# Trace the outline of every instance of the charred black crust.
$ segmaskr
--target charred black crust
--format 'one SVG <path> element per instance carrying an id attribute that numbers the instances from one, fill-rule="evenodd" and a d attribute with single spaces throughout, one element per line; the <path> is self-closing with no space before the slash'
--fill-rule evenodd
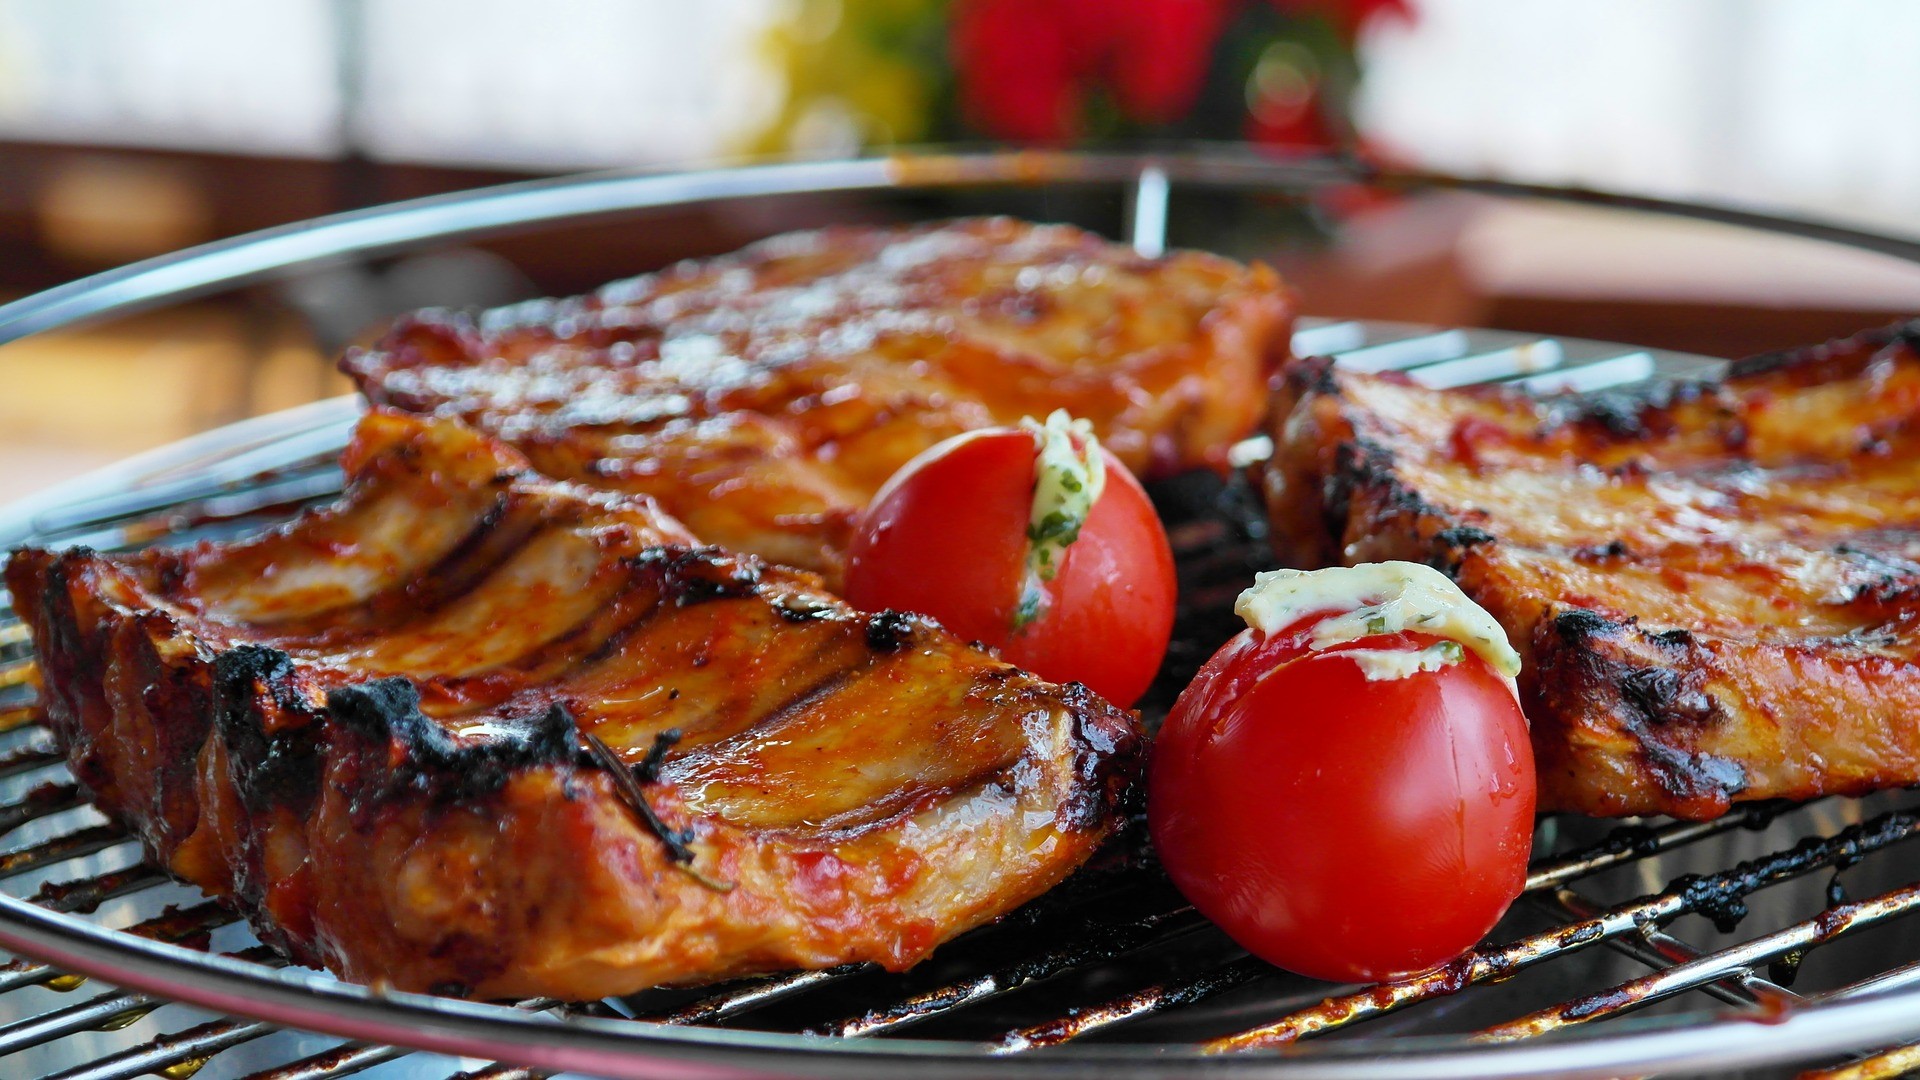
<path id="1" fill-rule="evenodd" d="M 1697 673 L 1684 672 L 1671 668 L 1643 667 L 1626 671 L 1619 677 L 1620 699 L 1636 711 L 1645 723 L 1655 725 L 1678 723 L 1711 724 L 1722 714 L 1713 699 L 1702 687 Z"/>
<path id="2" fill-rule="evenodd" d="M 1587 545 L 1576 549 L 1571 553 L 1577 559 L 1590 562 L 1624 559 L 1632 554 L 1632 548 L 1622 539 L 1613 539 L 1604 544 Z"/>
<path id="3" fill-rule="evenodd" d="M 1357 495 L 1372 494 L 1385 508 L 1400 508 L 1416 512 L 1422 504 L 1400 481 L 1395 470 L 1396 462 L 1391 450 L 1366 438 L 1357 437 L 1341 444 L 1336 451 L 1334 468 L 1328 479 L 1326 505 L 1329 521 L 1336 523 L 1335 536 L 1340 535 L 1352 512 L 1353 501 Z"/>
<path id="4" fill-rule="evenodd" d="M 56 659 L 69 665 L 80 658 L 96 655 L 96 648 L 79 627 L 71 599 L 71 577 L 76 566 L 92 561 L 98 557 L 93 549 L 81 546 L 68 549 L 55 556 L 47 570 L 40 606 L 51 642 L 42 650 L 44 662 L 49 656 Z M 68 673 L 51 673 L 61 686 L 76 685 Z"/>
<path id="5" fill-rule="evenodd" d="M 75 669 L 99 654 L 100 644 L 89 640 L 80 628 L 71 595 L 72 575 L 77 567 L 98 557 L 92 549 L 80 545 L 55 554 L 43 551 L 17 551 L 9 562 L 9 582 L 24 598 L 31 584 L 37 584 L 33 606 L 39 610 L 35 630 L 46 639 L 37 643 L 45 695 L 44 708 L 58 746 L 67 754 L 73 776 L 95 796 L 112 789 L 114 779 L 104 758 L 92 748 L 92 741 L 83 730 L 84 698 L 99 695 L 98 678 Z M 32 576 L 35 561 L 40 565 L 38 582 L 21 581 Z M 109 807 L 109 813 L 122 817 L 127 807 Z"/>
<path id="6" fill-rule="evenodd" d="M 1335 377 L 1335 361 L 1327 357 L 1307 357 L 1287 365 L 1284 370 L 1286 384 L 1297 399 L 1308 394 L 1337 397 L 1339 393 L 1338 381 Z"/>
<path id="7" fill-rule="evenodd" d="M 257 814 L 281 805 L 303 816 L 317 799 L 322 763 L 314 722 L 319 716 L 297 686 L 298 673 L 291 658 L 282 651 L 245 643 L 217 654 L 213 662 L 211 711 L 214 730 L 225 745 L 232 767 L 230 771 L 233 786 L 248 810 Z M 298 720 L 293 724 L 278 722 L 272 735 L 267 730 L 267 709 Z"/>
<path id="8" fill-rule="evenodd" d="M 180 552 L 169 551 L 162 554 L 157 560 L 154 568 L 157 588 L 164 595 L 172 597 L 180 595 L 184 588 L 188 574 L 185 560 Z"/>
<path id="9" fill-rule="evenodd" d="M 1582 403 L 1578 413 L 1570 410 L 1555 419 L 1561 424 L 1579 423 L 1596 425 L 1618 440 L 1648 439 L 1655 433 L 1646 421 L 1646 415 L 1653 402 L 1639 396 L 1614 392 L 1599 394 Z"/>
<path id="10" fill-rule="evenodd" d="M 663 602 L 685 607 L 717 600 L 745 598 L 756 594 L 762 581 L 764 567 L 757 559 L 731 554 L 717 548 L 665 545 L 650 548 L 633 557 L 634 564 L 656 574 Z"/>
<path id="11" fill-rule="evenodd" d="M 1079 682 L 1068 683 L 1060 688 L 1061 706 L 1069 710 L 1072 717 L 1073 791 L 1060 808 L 1056 819 L 1062 828 L 1076 832 L 1096 832 L 1108 827 L 1139 795 L 1139 781 L 1144 770 L 1147 743 L 1137 716 L 1119 710 Z"/>
<path id="12" fill-rule="evenodd" d="M 1485 544 L 1494 543 L 1497 539 L 1494 534 L 1475 526 L 1457 525 L 1441 529 L 1434 536 L 1434 542 L 1447 549 L 1461 550 Z"/>
<path id="13" fill-rule="evenodd" d="M 1498 536 L 1466 520 L 1472 518 L 1431 502 L 1401 479 L 1395 455 L 1387 446 L 1371 438 L 1359 434 L 1336 447 L 1334 467 L 1327 479 L 1322 502 L 1333 549 L 1338 549 L 1360 504 L 1370 533 L 1401 528 L 1409 535 L 1421 535 L 1432 529 L 1422 559 L 1448 574 L 1457 573 L 1464 558 L 1475 547 L 1496 543 Z M 1386 519 L 1399 519 L 1399 526 L 1384 525 Z"/>
<path id="14" fill-rule="evenodd" d="M 1891 345 L 1900 345 L 1920 352 L 1920 320 L 1909 320 L 1867 330 L 1848 338 L 1815 346 L 1795 348 L 1758 354 L 1735 361 L 1728 368 L 1729 379 L 1744 379 L 1756 376 L 1804 368 L 1839 357 L 1874 352 Z"/>
<path id="15" fill-rule="evenodd" d="M 1920 566 L 1908 560 L 1854 544 L 1842 543 L 1834 546 L 1833 553 L 1844 558 L 1868 573 L 1875 575 L 1873 580 L 1850 586 L 1840 595 L 1833 598 L 1835 603 L 1848 604 L 1862 601 L 1883 605 L 1911 601 L 1920 595 Z"/>
<path id="16" fill-rule="evenodd" d="M 141 704 L 151 716 L 169 718 L 169 722 L 155 725 L 152 735 L 155 751 L 154 813 L 143 828 L 151 833 L 157 851 L 170 851 L 197 827 L 200 813 L 196 781 L 200 754 L 212 728 L 213 705 L 210 672 L 204 663 L 177 664 L 166 657 L 155 643 L 179 639 L 182 627 L 170 613 L 145 610 L 134 615 L 135 634 L 119 639 L 128 646 L 126 661 L 136 673 L 132 681 L 140 686 Z"/>
<path id="17" fill-rule="evenodd" d="M 1553 617 L 1552 628 L 1569 655 L 1581 657 L 1593 668 L 1606 667 L 1605 677 L 1618 693 L 1611 694 L 1630 709 L 1639 725 L 1664 725 L 1676 723 L 1713 724 L 1724 716 L 1711 695 L 1705 690 L 1700 672 L 1679 667 L 1647 666 L 1601 656 L 1606 643 L 1620 644 L 1630 636 L 1655 644 L 1670 653 L 1683 650 L 1693 643 L 1693 635 L 1686 628 L 1652 632 L 1641 630 L 1633 619 L 1614 620 L 1588 609 L 1573 608 L 1560 611 Z"/>
<path id="18" fill-rule="evenodd" d="M 1662 379 L 1629 387 L 1540 400 L 1513 390 L 1485 391 L 1500 395 L 1514 410 L 1532 413 L 1537 419 L 1536 435 L 1543 439 L 1559 429 L 1577 426 L 1621 442 L 1641 441 L 1666 435 L 1674 429 L 1673 410 L 1702 401 L 1726 397 L 1728 389 L 1723 379 Z M 1737 422 L 1721 435 L 1730 443 L 1743 443 L 1746 435 Z"/>
<path id="19" fill-rule="evenodd" d="M 514 716 L 505 713 L 499 717 L 505 730 L 483 738 L 461 739 L 421 711 L 419 689 L 407 678 L 392 677 L 334 689 L 326 695 L 326 711 L 345 734 L 373 748 L 397 747 L 399 762 L 369 781 L 371 790 L 362 794 L 374 801 L 405 795 L 423 795 L 434 803 L 483 799 L 497 792 L 517 773 L 543 766 L 586 764 L 574 718 L 564 705 L 555 702 L 542 711 Z"/>
<path id="20" fill-rule="evenodd" d="M 249 815 L 259 818 L 281 812 L 299 820 L 308 817 L 318 799 L 323 765 L 318 745 L 315 712 L 298 687 L 298 672 L 289 656 L 277 650 L 246 643 L 219 653 L 211 663 L 211 729 L 227 757 L 226 778 Z M 263 829 L 249 827 L 237 835 L 240 855 L 230 862 L 233 889 L 253 915 L 250 919 L 261 938 L 297 956 L 311 958 L 310 950 L 270 918 L 262 917 L 269 881 Z"/>
<path id="21" fill-rule="evenodd" d="M 802 593 L 780 594 L 772 598 L 772 606 L 775 613 L 786 622 L 793 623 L 815 622 L 831 617 L 842 610 L 833 600 L 820 596 L 815 596 Z"/>
<path id="22" fill-rule="evenodd" d="M 867 616 L 865 638 L 867 645 L 877 652 L 885 653 L 897 651 L 910 645 L 919 626 L 917 617 L 905 612 L 889 609 Z"/>
<path id="23" fill-rule="evenodd" d="M 1700 380 L 1674 380 L 1626 389 L 1608 390 L 1564 400 L 1557 400 L 1541 408 L 1544 420 L 1541 429 L 1542 434 L 1564 425 L 1597 428 L 1619 441 L 1637 441 L 1655 437 L 1671 431 L 1669 412 L 1680 406 L 1721 392 L 1719 383 Z"/>
<path id="24" fill-rule="evenodd" d="M 1560 611 L 1553 617 L 1552 624 L 1553 630 L 1566 645 L 1573 648 L 1588 648 L 1592 639 L 1613 636 L 1625 629 L 1628 624 L 1611 620 L 1594 611 L 1580 608 L 1571 608 Z"/>
<path id="25" fill-rule="evenodd" d="M 1640 743 L 1639 751 L 1666 793 L 1683 800 L 1706 800 L 1710 803 L 1734 799 L 1750 785 L 1746 769 L 1737 761 L 1700 751 L 1691 750 L 1646 738 Z"/>
<path id="26" fill-rule="evenodd" d="M 1817 345 L 1761 354 L 1732 362 L 1721 380 L 1686 379 L 1658 381 L 1639 387 L 1574 396 L 1542 404 L 1516 397 L 1523 408 L 1540 410 L 1543 434 L 1561 426 L 1589 426 L 1621 441 L 1643 440 L 1668 433 L 1672 426 L 1672 409 L 1717 397 L 1730 405 L 1721 438 L 1731 451 L 1744 447 L 1749 432 L 1733 407 L 1738 383 L 1759 377 L 1803 373 L 1808 377 L 1834 377 L 1838 372 L 1819 373 L 1830 365 L 1863 366 L 1892 346 L 1920 353 L 1920 319 L 1867 331 L 1845 339 Z"/>

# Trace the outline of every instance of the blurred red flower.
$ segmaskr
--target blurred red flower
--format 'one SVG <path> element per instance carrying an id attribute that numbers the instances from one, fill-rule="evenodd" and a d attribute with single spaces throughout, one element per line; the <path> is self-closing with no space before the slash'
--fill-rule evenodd
<path id="1" fill-rule="evenodd" d="M 971 125 L 991 136 L 1016 142 L 1050 144 L 1068 141 L 1076 133 L 1081 102 L 1080 75 L 1084 45 L 1078 42 L 1064 10 L 1070 5 L 1051 0 L 962 0 L 954 5 L 951 29 L 951 47 L 958 76 L 962 110 Z"/>
<path id="2" fill-rule="evenodd" d="M 1106 88 L 1124 117 L 1139 124 L 1163 124 L 1179 118 L 1190 109 L 1202 85 L 1228 0 L 957 0 L 953 10 L 951 46 L 959 77 L 962 108 L 972 125 L 997 138 L 1036 143 L 1065 143 L 1080 133 L 1082 109 L 1090 90 Z"/>
<path id="3" fill-rule="evenodd" d="M 1334 22 L 1351 40 L 1365 24 L 1377 16 L 1384 15 L 1411 23 L 1416 16 L 1412 0 L 1271 0 L 1275 7 L 1290 14 L 1321 14 Z"/>
<path id="4" fill-rule="evenodd" d="M 1107 5 L 1108 29 L 1111 39 L 1107 76 L 1120 110 L 1129 119 L 1142 124 L 1163 125 L 1179 119 L 1191 109 L 1203 85 L 1216 41 L 1226 17 L 1228 4 L 1215 0 L 1134 0 Z"/>
<path id="5" fill-rule="evenodd" d="M 1082 134 L 1084 109 L 1092 91 L 1104 89 L 1123 118 L 1139 125 L 1163 126 L 1186 117 L 1203 88 L 1218 39 L 1230 14 L 1248 0 L 953 0 L 950 43 L 963 114 L 972 127 L 992 137 L 1022 143 L 1063 144 Z M 1350 40 L 1367 21 L 1380 15 L 1412 19 L 1412 0 L 1268 0 L 1285 15 L 1324 15 Z M 1330 134 L 1310 115 L 1279 124 L 1257 119 L 1252 127 L 1273 142 L 1324 141 Z"/>

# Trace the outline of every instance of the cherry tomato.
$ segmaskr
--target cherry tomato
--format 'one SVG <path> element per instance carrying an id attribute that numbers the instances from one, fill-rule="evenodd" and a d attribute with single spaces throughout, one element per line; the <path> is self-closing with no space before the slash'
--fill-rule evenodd
<path id="1" fill-rule="evenodd" d="M 911 461 L 888 481 L 864 515 L 849 551 L 845 598 L 862 610 L 899 609 L 930 615 L 957 635 L 998 648 L 1007 660 L 1055 682 L 1079 681 L 1121 707 L 1131 706 L 1152 682 L 1168 645 L 1174 613 L 1175 573 L 1165 531 L 1139 482 L 1089 436 L 1076 441 L 1077 452 L 1101 454 L 1105 480 L 1089 510 L 1065 515 L 1080 527 L 1064 548 L 1053 546 L 1037 563 L 1034 539 L 1037 461 L 1045 434 L 1024 428 L 995 428 L 968 433 L 939 444 Z"/>
<path id="2" fill-rule="evenodd" d="M 1472 650 L 1438 669 L 1370 681 L 1350 650 L 1418 650 L 1440 639 L 1410 632 L 1370 637 L 1314 652 L 1306 648 L 1310 631 L 1324 616 L 1312 616 L 1270 637 L 1250 628 L 1223 646 L 1182 694 L 1157 737 L 1149 769 L 1148 823 L 1158 854 L 1180 890 L 1249 952 L 1300 974 L 1333 981 L 1380 981 L 1429 969 L 1472 947 L 1490 930 L 1524 886 L 1533 823 L 1535 780 L 1527 726 L 1510 684 Z"/>

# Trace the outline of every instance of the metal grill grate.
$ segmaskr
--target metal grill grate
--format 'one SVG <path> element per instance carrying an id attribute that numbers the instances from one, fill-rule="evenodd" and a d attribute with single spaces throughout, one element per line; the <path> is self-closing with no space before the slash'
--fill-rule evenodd
<path id="1" fill-rule="evenodd" d="M 1314 1040 L 1290 1055 L 1238 1054 L 1236 1062 L 1282 1074 L 1323 1064 L 1393 1062 L 1396 1043 L 1431 1051 L 1426 1072 L 1445 1072 L 1448 1051 L 1468 1070 L 1487 1065 L 1469 1052 L 1482 1044 L 1534 1039 L 1643 1009 L 1669 1016 L 1609 1025 L 1655 1032 L 1676 1021 L 1719 1023 L 1734 1047 L 1742 1029 L 1719 1013 L 1777 1022 L 1811 1006 L 1920 984 L 1920 951 L 1866 933 L 1920 906 L 1920 886 L 1879 853 L 1920 834 L 1920 815 L 1886 798 L 1752 806 L 1713 822 L 1616 824 L 1547 819 L 1523 900 L 1480 951 L 1399 985 L 1339 988 L 1292 978 L 1240 953 L 1177 897 L 1138 848 L 1138 828 L 1092 868 L 1014 916 L 952 942 L 920 969 L 894 977 L 860 965 L 577 1005 L 539 999 L 492 1011 L 491 1022 L 552 1042 L 556 1028 L 631 1028 L 630 1075 L 663 1050 L 658 1028 L 726 1027 L 784 1034 L 756 1064 L 767 1071 L 843 1069 L 842 1062 L 810 1063 L 806 1054 L 880 1036 L 937 1037 L 925 1067 L 940 1074 L 977 1072 L 992 1058 L 1048 1063 L 1078 1075 L 1085 1061 L 1053 1049 L 1069 1043 L 1259 1051 Z M 141 862 L 136 844 L 87 805 L 33 714 L 33 662 L 22 626 L 4 609 L 0 630 L 0 889 L 47 911 L 85 917 L 135 938 L 216 953 L 259 971 L 283 964 L 227 912 Z M 34 939 L 14 934 L 23 954 L 0 970 L 0 1072 L 101 1080 L 156 1074 L 179 1080 L 196 1074 L 308 1080 L 372 1071 L 440 1075 L 464 1065 L 394 1045 L 346 1043 L 245 1017 L 199 1014 L 151 994 L 93 987 L 87 977 L 32 960 Z M 0 542 L 85 543 L 108 549 L 237 533 L 283 517 L 293 506 L 337 490 L 336 453 L 357 408 L 343 399 L 241 426 L 183 445 L 0 525 Z M 1594 389 L 1653 376 L 1710 374 L 1716 360 L 1487 331 L 1437 330 L 1377 323 L 1318 322 L 1301 329 L 1296 347 L 1366 370 L 1399 369 L 1432 386 L 1505 379 L 1537 389 Z M 1163 710 L 1212 647 L 1235 630 L 1231 599 L 1268 559 L 1259 512 L 1243 486 L 1191 479 L 1158 490 L 1181 568 L 1182 604 L 1168 667 L 1145 707 Z M 1920 1063 L 1920 1049 L 1902 1047 L 1836 1064 L 1822 1076 L 1893 1076 Z M 1849 956 L 1820 970 L 1817 988 L 1788 989 L 1810 951 L 1829 944 Z M 495 1078 L 545 1075 L 499 1064 L 461 1075 Z"/>

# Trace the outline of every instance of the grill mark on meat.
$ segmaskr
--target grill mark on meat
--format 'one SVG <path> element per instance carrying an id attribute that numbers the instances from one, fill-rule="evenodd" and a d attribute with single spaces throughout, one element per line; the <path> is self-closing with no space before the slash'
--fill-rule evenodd
<path id="1" fill-rule="evenodd" d="M 583 662 L 589 664 L 613 658 L 634 636 L 644 634 L 668 610 L 727 600 L 768 599 L 785 620 L 792 618 L 787 606 L 761 584 L 758 568 L 711 548 L 653 547 L 625 561 L 631 577 L 611 603 L 594 610 L 584 622 L 487 672 L 463 678 L 436 680 L 448 697 L 471 706 L 488 701 L 487 686 L 498 681 L 501 672 L 529 672 L 564 664 L 571 654 L 584 652 Z M 843 665 L 762 715 L 749 718 L 746 723 L 689 728 L 671 756 L 682 756 L 719 737 L 758 736 L 847 684 L 871 667 L 875 655 L 896 652 L 910 640 L 917 623 L 914 617 L 894 611 L 866 618 L 862 640 L 868 649 L 852 665 Z M 798 667 L 804 669 L 845 646 L 827 636 Z M 806 622 L 828 617 L 843 620 L 849 616 L 828 605 L 799 621 Z M 636 605 L 627 602 L 635 594 L 649 596 L 649 602 Z M 589 650 L 581 644 L 597 638 Z M 563 692 L 568 680 L 558 684 Z"/>
<path id="2" fill-rule="evenodd" d="M 629 578 L 614 600 L 567 634 L 495 671 L 536 672 L 565 662 L 571 653 L 580 653 L 577 665 L 555 686 L 555 693 L 566 693 L 573 682 L 592 682 L 596 665 L 616 658 L 636 637 L 647 633 L 667 612 L 697 604 L 746 599 L 763 600 L 786 621 L 792 621 L 785 594 L 762 587 L 757 573 L 742 574 L 732 557 L 706 549 L 669 548 L 650 550 L 624 561 Z M 714 709 L 716 724 L 683 726 L 683 737 L 670 755 L 675 758 L 694 751 L 707 742 L 741 731 L 763 728 L 800 704 L 806 690 L 769 714 L 728 722 L 728 710 Z M 871 665 L 865 655 L 857 665 L 843 665 L 820 680 L 813 689 L 821 691 L 847 683 Z M 824 635 L 796 669 L 807 670 L 846 646 L 838 638 Z M 470 684 L 483 687 L 498 678 L 491 672 L 468 680 L 449 680 L 448 691 L 456 700 L 474 696 Z M 818 609 L 799 622 L 845 621 L 850 616 L 823 598 Z M 619 720 L 621 716 L 601 709 L 596 724 Z M 643 603 L 631 602 L 636 595 L 649 598 Z M 581 648 L 586 641 L 594 641 L 590 649 Z"/>
<path id="3" fill-rule="evenodd" d="M 837 694 L 860 692 L 865 675 L 911 683 L 914 676 L 888 676 L 881 668 L 906 656 L 904 643 L 925 622 L 921 617 L 889 610 L 864 618 L 866 629 L 851 660 L 733 730 L 723 733 L 709 730 L 707 742 L 681 745 L 672 757 L 672 776 L 684 777 L 698 771 L 705 763 L 763 743 L 784 741 L 785 729 L 832 713 L 829 704 Z M 972 771 L 933 784 L 916 777 L 859 808 L 810 822 L 808 829 L 843 840 L 878 829 L 965 792 L 996 785 L 1013 794 L 1021 785 L 1019 752 L 1011 750 L 997 759 L 984 758 Z M 980 683 L 991 697 L 992 688 L 1020 677 L 1014 668 L 997 668 L 981 673 Z M 1087 693 L 1075 693 L 1080 684 L 1069 684 L 1061 689 L 1064 699 L 1098 711 L 1101 701 Z M 849 650 L 843 642 L 825 638 L 810 660 Z M 1112 803 L 1103 785 L 1095 799 L 1102 811 Z M 875 646 L 875 624 L 883 625 L 881 645 Z M 1096 828 L 1105 822 L 1104 816 L 1081 829 Z"/>
<path id="4" fill-rule="evenodd" d="M 483 684 L 501 673 L 530 674 L 545 669 L 602 659 L 616 651 L 629 633 L 658 609 L 657 601 L 641 605 L 632 610 L 627 602 L 636 589 L 631 582 L 618 591 L 609 602 L 590 611 L 584 619 L 519 656 L 513 657 L 469 680 L 460 680 L 459 684 Z M 636 566 L 632 578 L 642 573 Z M 468 696 L 464 688 L 457 696 Z"/>
<path id="5" fill-rule="evenodd" d="M 783 722 L 841 690 L 853 685 L 875 665 L 872 653 L 855 653 L 855 663 L 842 663 L 787 699 L 756 715 L 735 715 L 730 723 L 722 710 L 716 709 L 714 715 L 718 722 L 699 727 L 682 728 L 683 736 L 667 754 L 667 760 L 709 757 L 721 752 L 721 744 L 738 739 L 763 739 Z M 814 649 L 790 670 L 805 671 L 832 660 L 834 654 L 849 651 L 844 640 L 824 634 Z"/>
<path id="6" fill-rule="evenodd" d="M 1610 389 L 1551 402 L 1542 409 L 1544 420 L 1537 429 L 1536 438 L 1544 439 L 1565 428 L 1577 428 L 1592 436 L 1601 436 L 1616 442 L 1644 442 L 1673 432 L 1673 410 L 1716 396 L 1718 384 L 1697 380 L 1672 380 L 1623 389 Z"/>
<path id="7" fill-rule="evenodd" d="M 473 529 L 434 563 L 415 576 L 399 581 L 359 605 L 366 616 L 357 622 L 340 622 L 337 613 L 321 612 L 276 623 L 275 636 L 338 648 L 352 641 L 388 631 L 397 620 L 425 621 L 471 591 L 549 526 L 547 522 L 514 514 L 516 498 L 506 491 L 478 516 Z"/>
<path id="8" fill-rule="evenodd" d="M 660 587 L 659 565 L 657 561 L 634 556 L 623 559 L 623 565 L 629 576 L 629 582 L 621 591 L 616 603 L 608 607 L 617 614 L 608 619 L 609 630 L 603 638 L 581 657 L 582 669 L 617 655 L 634 636 L 649 626 L 665 602 Z M 632 610 L 626 610 L 626 606 L 634 595 L 649 595 L 651 599 L 633 606 Z M 530 669 L 537 665 L 525 664 L 520 666 Z"/>
<path id="9" fill-rule="evenodd" d="M 856 674 L 871 667 L 872 661 L 870 657 L 856 667 L 845 667 L 835 670 L 811 685 L 804 688 L 756 718 L 744 733 L 756 739 L 769 737 L 786 721 L 825 701 L 852 681 Z M 828 645 L 815 653 L 826 652 Z"/>
<path id="10" fill-rule="evenodd" d="M 659 613 L 663 604 L 659 561 L 643 553 L 620 560 L 626 579 L 603 604 L 591 609 L 582 621 L 477 675 L 441 680 L 449 697 L 462 702 L 477 703 L 487 700 L 487 688 L 500 682 L 502 674 L 526 676 L 572 662 L 576 672 L 615 655 L 634 634 L 644 629 Z M 633 603 L 634 596 L 650 596 L 644 603 Z"/>
<path id="11" fill-rule="evenodd" d="M 1029 793 L 1032 784 L 1022 760 L 987 764 L 938 784 L 903 785 L 872 801 L 844 812 L 810 820 L 789 830 L 810 839 L 843 842 L 856 840 L 862 836 L 898 827 L 907 819 L 951 801 L 991 789 L 1010 799 Z M 696 750 L 682 757 L 682 767 L 669 773 L 669 779 L 690 774 L 690 768 L 706 755 Z M 701 749 L 712 753 L 719 744 L 709 744 Z M 1104 819 L 1093 828 L 1105 827 Z"/>
<path id="12" fill-rule="evenodd" d="M 602 610 L 621 610 L 623 602 L 636 593 L 652 596 L 651 600 L 624 614 L 583 659 L 590 664 L 616 655 L 632 638 L 647 631 L 666 611 L 728 600 L 756 599 L 764 600 L 785 619 L 792 621 L 780 593 L 762 587 L 759 567 L 716 549 L 665 545 L 650 547 L 624 561 L 631 577 L 613 604 Z M 514 662 L 514 667 L 534 669 L 553 661 L 545 647 Z M 826 607 L 819 619 L 833 615 L 837 609 Z M 554 643 L 565 641 L 574 636 L 571 632 Z"/>
<path id="13" fill-rule="evenodd" d="M 474 529 L 440 560 L 417 578 L 403 583 L 390 597 L 377 597 L 367 605 L 375 609 L 391 607 L 416 612 L 421 618 L 436 613 L 484 582 L 543 532 L 559 524 L 534 515 L 522 513 L 526 499 L 509 488 L 481 516 Z"/>

